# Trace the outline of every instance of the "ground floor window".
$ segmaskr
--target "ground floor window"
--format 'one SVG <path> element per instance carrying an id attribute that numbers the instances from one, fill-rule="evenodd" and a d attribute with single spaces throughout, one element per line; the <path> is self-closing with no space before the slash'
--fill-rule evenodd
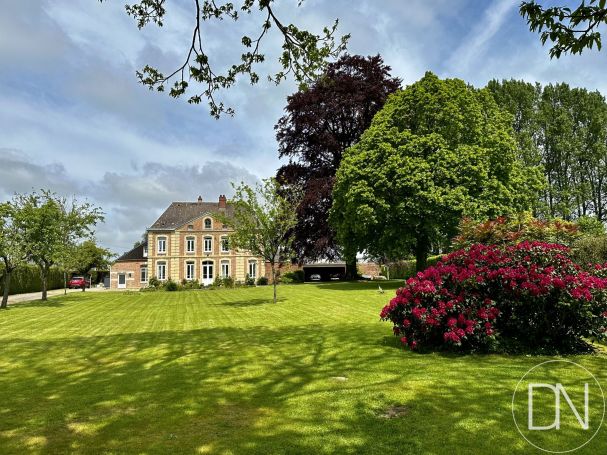
<path id="1" fill-rule="evenodd" d="M 186 271 L 185 276 L 186 280 L 193 280 L 195 276 L 195 263 L 193 262 L 187 262 L 186 265 Z"/>
<path id="2" fill-rule="evenodd" d="M 140 269 L 140 282 L 144 283 L 148 281 L 148 273 L 147 266 L 141 266 Z"/>
<path id="3" fill-rule="evenodd" d="M 166 280 L 166 263 L 164 262 L 158 262 L 157 265 L 157 278 L 162 281 L 165 280 Z"/>
<path id="4" fill-rule="evenodd" d="M 213 261 L 203 261 L 202 264 L 202 279 L 204 280 L 208 280 L 213 279 Z"/>
<path id="5" fill-rule="evenodd" d="M 223 278 L 226 278 L 230 276 L 230 268 L 229 261 L 225 260 L 221 262 L 221 274 Z"/>
<path id="6" fill-rule="evenodd" d="M 255 261 L 249 261 L 248 269 L 248 273 L 249 277 L 255 279 L 257 276 L 257 262 Z"/>

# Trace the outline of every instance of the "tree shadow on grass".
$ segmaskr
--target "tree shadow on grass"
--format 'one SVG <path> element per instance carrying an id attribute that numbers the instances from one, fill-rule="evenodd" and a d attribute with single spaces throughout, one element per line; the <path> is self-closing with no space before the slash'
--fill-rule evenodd
<path id="1" fill-rule="evenodd" d="M 229 307 L 249 307 L 261 305 L 273 305 L 274 303 L 273 298 L 255 298 L 243 300 L 231 301 L 223 301 L 213 302 L 209 304 L 213 305 Z M 277 303 L 284 302 L 287 298 L 277 297 Z"/>
<path id="2" fill-rule="evenodd" d="M 0 363 L 0 443 L 3 453 L 23 453 L 24 449 L 45 453 L 87 452 L 162 453 L 338 453 L 524 453 L 527 449 L 511 424 L 509 405 L 514 385 L 535 360 L 494 356 L 443 358 L 435 354 L 417 355 L 391 349 L 377 343 L 377 325 L 351 324 L 331 325 L 316 324 L 273 328 L 255 326 L 244 329 L 214 328 L 39 340 L 15 339 L 4 341 Z M 396 405 L 408 410 L 401 418 L 384 419 L 385 408 Z"/>
<path id="3" fill-rule="evenodd" d="M 359 281 L 337 282 L 329 282 L 313 284 L 309 283 L 305 284 L 316 287 L 319 289 L 325 290 L 346 291 L 377 290 L 381 287 L 385 291 L 393 291 L 403 286 L 405 281 L 399 280 L 379 281 Z"/>

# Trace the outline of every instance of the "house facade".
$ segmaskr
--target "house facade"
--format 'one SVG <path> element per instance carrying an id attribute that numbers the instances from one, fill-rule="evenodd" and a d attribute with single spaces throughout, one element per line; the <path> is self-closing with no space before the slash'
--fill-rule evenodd
<path id="1" fill-rule="evenodd" d="M 147 231 L 147 241 L 117 259 L 111 269 L 110 276 L 110 289 L 138 289 L 147 286 L 151 277 L 155 277 L 162 282 L 171 279 L 176 282 L 198 280 L 201 284 L 210 285 L 218 277 L 231 277 L 236 281 L 245 281 L 247 275 L 255 280 L 266 275 L 265 261 L 245 251 L 235 250 L 230 247 L 229 240 L 230 229 L 217 219 L 218 214 L 231 215 L 232 207 L 227 202 L 225 195 L 220 195 L 217 202 L 204 202 L 200 196 L 196 202 L 173 202 Z"/>

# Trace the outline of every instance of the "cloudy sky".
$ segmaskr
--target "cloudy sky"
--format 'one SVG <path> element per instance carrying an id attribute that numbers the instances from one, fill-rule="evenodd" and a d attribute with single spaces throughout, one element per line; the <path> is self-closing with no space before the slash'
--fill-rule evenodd
<path id="1" fill-rule="evenodd" d="M 230 194 L 230 181 L 252 181 L 273 175 L 280 163 L 277 157 L 273 126 L 282 113 L 286 96 L 296 88 L 291 81 L 278 86 L 263 82 L 253 87 L 244 80 L 221 98 L 238 110 L 234 118 L 211 119 L 204 105 L 195 106 L 147 90 L 136 82 L 135 70 L 147 64 L 170 70 L 182 59 L 190 38 L 193 0 L 170 0 L 164 28 L 150 26 L 140 32 L 124 11 L 124 0 L 0 0 L 0 198 L 39 188 L 49 188 L 59 193 L 86 198 L 104 207 L 107 221 L 96 230 L 99 242 L 117 252 L 126 251 L 172 200 L 194 200 L 200 193 L 205 200 L 215 200 L 220 193 Z M 405 84 L 416 81 L 429 69 L 442 77 L 460 77 L 480 87 L 493 78 L 514 78 L 545 83 L 562 81 L 607 93 L 607 54 L 594 52 L 551 61 L 536 35 L 529 32 L 517 9 L 518 0 L 308 0 L 297 10 L 295 0 L 282 0 L 280 12 L 285 22 L 292 21 L 317 31 L 339 17 L 341 31 L 352 34 L 348 52 L 367 55 L 380 53 Z M 212 27 L 204 29 L 211 58 L 223 65 L 238 48 L 240 36 L 251 29 L 251 21 Z M 270 36 L 267 45 L 278 44 L 279 36 Z M 266 72 L 277 69 L 274 63 L 267 63 Z"/>

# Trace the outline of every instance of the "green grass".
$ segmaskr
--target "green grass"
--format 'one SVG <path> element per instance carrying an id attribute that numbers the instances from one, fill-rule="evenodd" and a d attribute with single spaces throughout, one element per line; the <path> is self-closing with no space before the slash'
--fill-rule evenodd
<path id="1" fill-rule="evenodd" d="M 389 324 L 378 321 L 379 310 L 391 296 L 396 283 L 381 283 L 387 294 L 378 295 L 376 283 L 280 286 L 278 305 L 271 304 L 271 288 L 167 293 L 77 293 L 43 302 L 20 304 L 0 314 L 0 453 L 216 453 L 220 454 L 275 453 L 425 453 L 531 453 L 533 448 L 520 437 L 513 424 L 510 405 L 513 391 L 523 373 L 546 358 L 412 353 L 400 349 Z M 607 391 L 607 357 L 599 355 L 571 358 L 595 373 Z M 578 453 L 606 453 L 607 433 L 604 427 L 593 441 Z M 404 406 L 405 414 L 391 420 L 382 416 L 390 406 Z"/>

